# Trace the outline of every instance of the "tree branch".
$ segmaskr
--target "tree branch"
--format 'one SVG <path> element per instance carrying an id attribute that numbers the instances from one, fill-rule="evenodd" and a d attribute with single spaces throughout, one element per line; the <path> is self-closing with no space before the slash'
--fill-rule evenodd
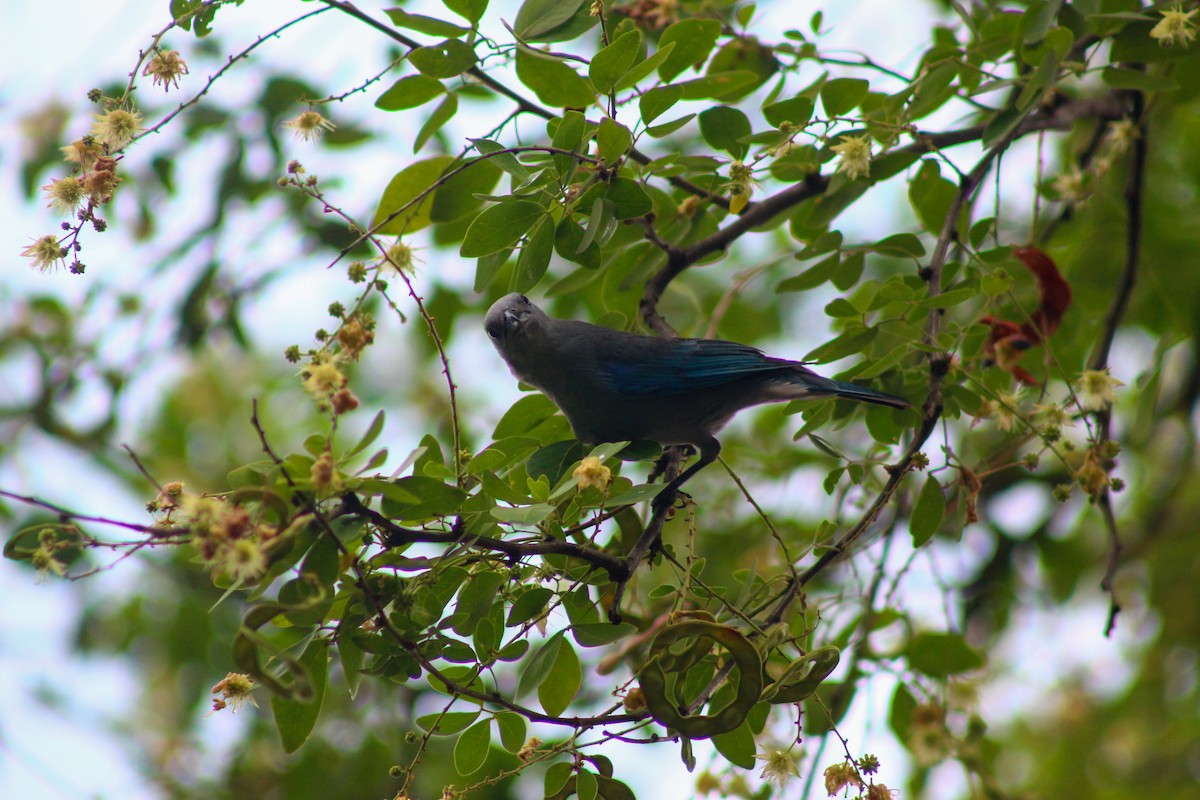
<path id="1" fill-rule="evenodd" d="M 472 536 L 459 531 L 440 532 L 409 529 L 396 524 L 379 512 L 364 505 L 354 493 L 348 493 L 342 496 L 342 507 L 333 516 L 355 516 L 366 520 L 387 533 L 383 545 L 389 548 L 415 542 L 455 544 L 498 552 L 515 559 L 548 554 L 563 555 L 581 560 L 606 571 L 615 582 L 628 577 L 628 570 L 624 561 L 600 550 L 582 546 L 572 542 L 557 540 L 527 543 L 510 541 L 483 536 Z"/>
<path id="2" fill-rule="evenodd" d="M 674 332 L 657 311 L 657 306 L 668 285 L 680 274 L 706 256 L 723 250 L 746 233 L 806 200 L 823 194 L 829 186 L 830 176 L 814 174 L 758 202 L 749 204 L 743 212 L 729 224 L 707 237 L 686 247 L 663 248 L 669 258 L 667 264 L 648 280 L 638 308 L 648 328 L 663 336 L 673 336 Z M 1079 118 L 1120 119 L 1124 114 L 1124 92 L 1114 90 L 1100 97 L 1069 101 L 1049 109 L 1031 114 L 1016 126 L 1005 139 L 1004 148 L 1016 139 L 1038 131 L 1069 129 Z M 889 157 L 905 153 L 922 154 L 977 140 L 983 136 L 985 126 L 978 125 L 959 130 L 939 133 L 917 132 L 911 144 L 887 151 Z"/>
<path id="3" fill-rule="evenodd" d="M 1144 99 L 1140 93 L 1132 93 L 1130 115 L 1136 122 L 1138 134 L 1133 141 L 1125 189 L 1126 217 L 1126 243 L 1124 267 L 1100 337 L 1089 361 L 1089 368 L 1098 371 L 1107 370 L 1109 353 L 1118 327 L 1126 312 L 1137 278 L 1143 229 L 1143 213 L 1142 209 L 1147 153 L 1147 127 L 1143 119 Z M 1105 572 L 1099 585 L 1110 596 L 1110 607 L 1105 626 L 1105 637 L 1110 636 L 1121 608 L 1115 589 L 1115 576 L 1120 564 L 1122 546 L 1108 488 L 1104 488 L 1095 499 L 1104 521 L 1109 543 Z M 1111 427 L 1111 408 L 1107 407 L 1095 413 L 1097 425 L 1097 447 L 1109 439 Z"/>

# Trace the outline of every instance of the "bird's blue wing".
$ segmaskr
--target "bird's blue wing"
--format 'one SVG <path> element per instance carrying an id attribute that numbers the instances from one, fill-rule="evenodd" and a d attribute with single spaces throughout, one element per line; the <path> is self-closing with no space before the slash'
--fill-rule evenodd
<path id="1" fill-rule="evenodd" d="M 797 365 L 792 362 L 769 357 L 753 347 L 723 340 L 682 339 L 670 342 L 669 346 L 614 354 L 603 360 L 601 365 L 610 386 L 622 394 L 638 396 L 658 395 L 662 396 L 692 392 L 726 384 L 757 373 L 786 370 Z"/>

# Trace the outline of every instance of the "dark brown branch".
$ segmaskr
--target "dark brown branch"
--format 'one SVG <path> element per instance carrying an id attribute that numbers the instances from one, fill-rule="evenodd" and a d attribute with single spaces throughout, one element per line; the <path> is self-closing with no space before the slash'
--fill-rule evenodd
<path id="1" fill-rule="evenodd" d="M 627 577 L 629 573 L 624 561 L 600 550 L 561 540 L 534 542 L 515 542 L 483 536 L 474 536 L 456 531 L 442 532 L 410 529 L 397 525 L 379 512 L 364 505 L 356 495 L 349 493 L 342 497 L 342 506 L 333 516 L 355 516 L 366 520 L 386 532 L 384 544 L 388 548 L 416 542 L 447 544 L 456 544 L 498 552 L 515 559 L 548 554 L 563 555 L 581 560 L 606 571 L 612 579 L 618 581 Z"/>
<path id="2" fill-rule="evenodd" d="M 663 526 L 678 494 L 677 490 L 668 487 L 663 490 L 671 495 L 660 505 L 656 500 L 650 521 L 637 541 L 621 563 L 625 573 L 620 577 L 614 577 L 615 586 L 611 596 L 611 604 L 608 611 L 609 620 L 615 625 L 623 621 L 620 607 L 628 582 L 647 555 L 660 546 Z"/>
<path id="3" fill-rule="evenodd" d="M 657 311 L 657 306 L 668 285 L 680 274 L 706 256 L 723 250 L 747 232 L 808 199 L 826 192 L 830 178 L 824 175 L 811 175 L 804 180 L 747 207 L 737 218 L 713 234 L 687 247 L 665 250 L 669 262 L 647 282 L 640 304 L 640 312 L 647 326 L 661 335 L 674 336 L 673 331 Z M 1035 112 L 1018 124 L 1005 140 L 1004 147 L 1016 139 L 1038 131 L 1068 129 L 1081 118 L 1120 119 L 1125 113 L 1125 96 L 1123 92 L 1114 91 L 1102 96 L 1069 101 L 1047 110 Z M 888 151 L 888 156 L 907 153 L 922 154 L 977 140 L 983 136 L 985 128 L 981 125 L 942 133 L 915 133 L 913 143 Z"/>

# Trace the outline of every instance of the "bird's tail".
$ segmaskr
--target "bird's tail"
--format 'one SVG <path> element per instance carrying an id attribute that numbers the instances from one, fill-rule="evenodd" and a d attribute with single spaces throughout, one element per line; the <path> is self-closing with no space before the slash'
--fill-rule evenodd
<path id="1" fill-rule="evenodd" d="M 867 402 L 899 408 L 908 408 L 912 405 L 902 398 L 865 387 L 843 381 L 827 380 L 831 387 L 828 393 L 854 400 Z"/>

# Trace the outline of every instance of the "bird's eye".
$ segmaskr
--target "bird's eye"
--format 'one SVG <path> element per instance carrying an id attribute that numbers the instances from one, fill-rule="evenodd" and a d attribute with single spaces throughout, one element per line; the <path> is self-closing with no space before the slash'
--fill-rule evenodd
<path id="1" fill-rule="evenodd" d="M 491 330 L 487 330 L 487 334 L 492 340 L 500 338 L 498 332 Z"/>

